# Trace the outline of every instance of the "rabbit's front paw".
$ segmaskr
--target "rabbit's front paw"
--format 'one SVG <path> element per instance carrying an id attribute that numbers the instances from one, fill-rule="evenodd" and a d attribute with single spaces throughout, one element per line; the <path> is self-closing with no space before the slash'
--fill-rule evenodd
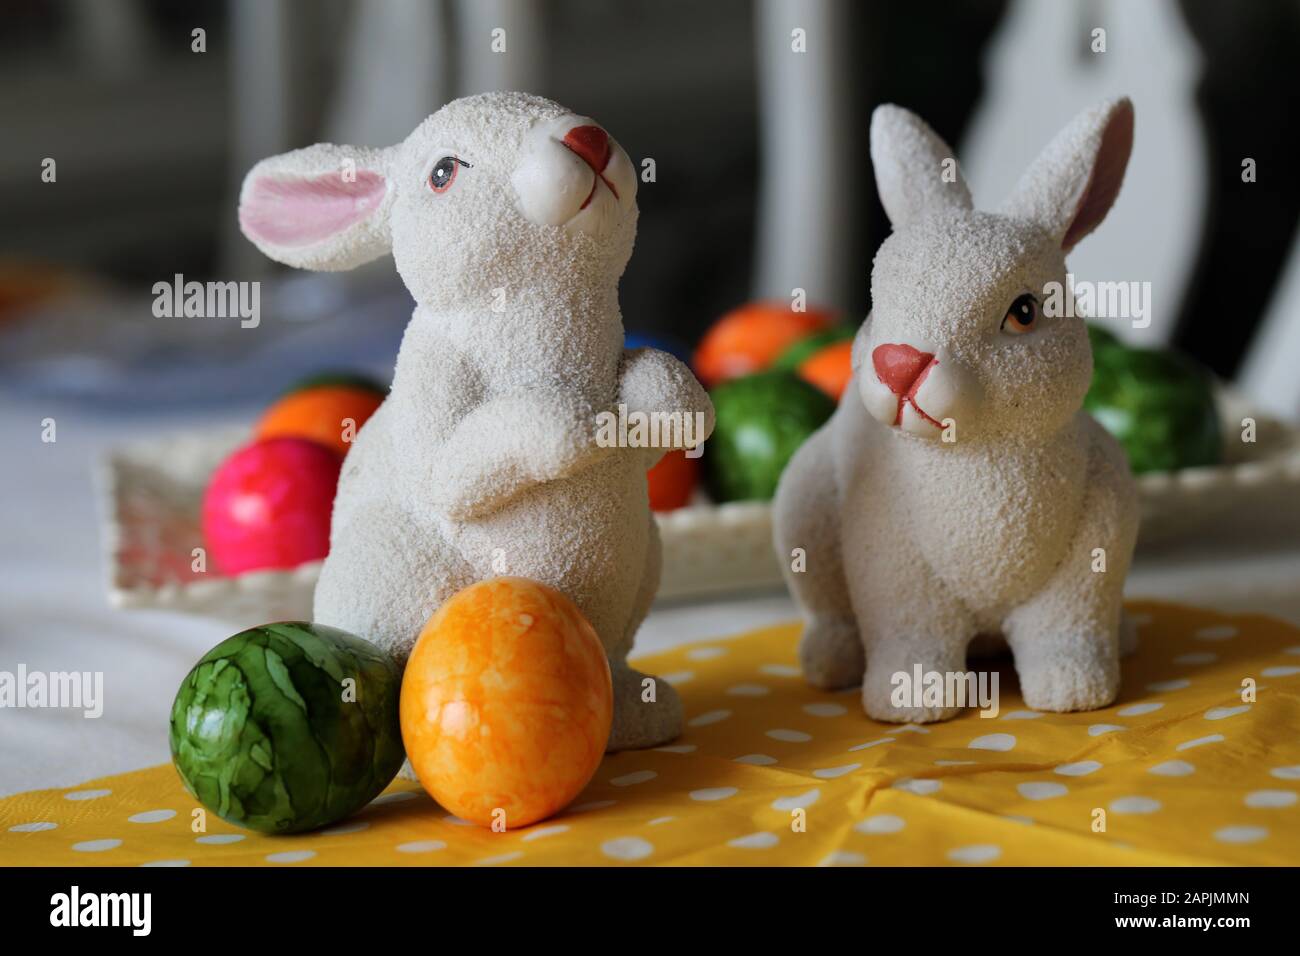
<path id="1" fill-rule="evenodd" d="M 449 482 L 435 480 L 430 483 L 430 493 L 425 501 L 432 509 L 446 518 L 456 522 L 467 521 L 481 516 L 490 510 L 491 500 L 486 497 L 476 497 L 455 486 Z"/>
<path id="2" fill-rule="evenodd" d="M 701 384 L 684 364 L 672 356 L 652 349 L 641 348 L 624 352 L 620 373 L 618 402 L 626 407 L 628 413 L 675 416 L 672 421 L 681 420 L 683 430 L 677 434 L 670 432 L 671 439 L 655 447 L 684 448 L 696 446 L 708 438 L 714 427 L 715 416 L 711 400 Z"/>

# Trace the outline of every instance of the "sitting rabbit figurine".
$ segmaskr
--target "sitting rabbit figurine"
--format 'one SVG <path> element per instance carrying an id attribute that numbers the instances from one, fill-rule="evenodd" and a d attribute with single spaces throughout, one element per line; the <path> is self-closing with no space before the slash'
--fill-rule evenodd
<path id="1" fill-rule="evenodd" d="M 505 574 L 527 577 L 559 589 L 577 603 L 608 653 L 615 694 L 610 750 L 658 745 L 681 732 L 681 703 L 671 687 L 632 670 L 624 660 L 658 586 L 661 550 L 647 495 L 646 472 L 666 450 L 701 443 L 713 426 L 712 404 L 689 370 L 671 355 L 645 348 L 625 352 L 617 284 L 633 249 L 637 218 L 635 168 L 624 150 L 595 122 L 538 97 L 495 92 L 454 101 L 424 121 L 403 143 L 382 150 L 321 144 L 261 161 L 250 171 L 241 190 L 240 221 L 244 234 L 271 258 L 298 268 L 348 270 L 388 252 L 417 305 L 402 341 L 390 396 L 357 435 L 343 467 L 333 512 L 330 549 L 315 593 L 314 620 L 364 636 L 404 661 L 427 619 L 450 595 L 479 580 Z M 632 412 L 699 414 L 696 433 L 659 429 L 661 447 L 616 447 L 598 440 L 597 415 L 623 405 Z"/>
<path id="2" fill-rule="evenodd" d="M 1048 711 L 1086 710 L 1110 704 L 1118 693 L 1122 615 L 1121 597 L 1139 523 L 1136 490 L 1120 445 L 1080 408 L 1093 372 L 1085 320 L 1045 313 L 1046 286 L 1066 281 L 1064 254 L 1101 222 L 1117 195 L 1133 142 L 1133 106 L 1122 98 L 1080 114 L 1032 164 L 998 214 L 975 211 L 950 150 L 918 116 L 895 106 L 882 106 L 872 115 L 871 150 L 878 190 L 894 230 L 875 257 L 872 275 L 873 310 L 853 342 L 853 382 L 830 421 L 803 445 L 783 474 L 775 500 L 775 540 L 789 586 L 806 613 L 800 655 L 806 678 L 817 687 L 838 688 L 862 684 L 863 709 L 874 719 L 895 722 L 931 722 L 955 715 L 953 701 L 890 700 L 896 674 L 965 672 L 968 644 L 979 635 L 1002 636 L 1010 646 L 1027 706 Z"/>

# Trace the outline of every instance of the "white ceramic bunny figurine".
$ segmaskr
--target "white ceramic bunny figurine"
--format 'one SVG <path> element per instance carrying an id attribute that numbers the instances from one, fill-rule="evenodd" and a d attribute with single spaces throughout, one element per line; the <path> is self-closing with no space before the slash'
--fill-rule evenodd
<path id="1" fill-rule="evenodd" d="M 1036 158 L 998 214 L 975 211 L 950 149 L 915 115 L 894 105 L 877 108 L 871 124 L 871 152 L 879 193 L 894 230 L 875 257 L 872 275 L 873 310 L 853 344 L 854 379 L 832 419 L 803 445 L 782 476 L 775 503 L 776 543 L 789 585 L 804 609 L 807 624 L 799 650 L 806 678 L 822 688 L 862 685 L 863 709 L 876 720 L 931 722 L 955 715 L 951 700 L 934 707 L 890 698 L 897 672 L 965 672 L 967 645 L 978 635 L 1001 635 L 1011 647 L 1026 704 L 1037 710 L 1080 711 L 1110 704 L 1118 692 L 1123 585 L 1134 548 L 1138 518 L 1136 491 L 1121 447 L 1080 408 L 1093 368 L 1084 319 L 1044 313 L 1051 283 L 1065 283 L 1065 253 L 1101 222 L 1118 193 L 1133 139 L 1133 106 L 1122 98 L 1082 113 Z"/>
<path id="2" fill-rule="evenodd" d="M 300 268 L 346 270 L 391 251 L 398 271 L 417 304 L 398 355 L 391 394 L 358 434 L 345 462 L 333 513 L 331 547 L 315 593 L 314 620 L 346 629 L 385 647 L 404 662 L 424 623 L 445 598 L 474 582 L 506 573 L 530 578 L 559 589 L 577 603 L 606 647 L 613 675 L 615 710 L 609 749 L 658 745 L 681 732 L 681 701 L 662 679 L 649 686 L 624 660 L 658 586 L 661 550 L 648 502 L 645 472 L 668 448 L 609 447 L 598 439 L 597 414 L 626 403 L 629 411 L 704 414 L 703 441 L 712 427 L 712 405 L 688 369 L 668 354 L 647 349 L 625 351 L 617 288 L 635 238 L 637 175 L 631 160 L 600 126 L 545 99 L 498 92 L 451 102 L 425 121 L 402 143 L 384 150 L 318 145 L 261 161 L 245 178 L 239 216 L 244 233 L 271 258 Z"/>

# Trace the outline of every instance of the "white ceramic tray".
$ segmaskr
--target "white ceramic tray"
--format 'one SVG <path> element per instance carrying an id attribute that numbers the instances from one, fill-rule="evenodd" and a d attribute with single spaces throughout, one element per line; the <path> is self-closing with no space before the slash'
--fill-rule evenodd
<path id="1" fill-rule="evenodd" d="M 226 454 L 248 439 L 248 431 L 223 429 L 170 437 L 123 447 L 106 456 L 100 475 L 111 602 L 117 607 L 170 609 L 211 616 L 244 626 L 280 619 L 310 618 L 312 592 L 321 562 L 313 562 L 288 571 L 253 572 L 233 577 L 192 571 L 193 549 L 203 545 L 199 522 L 199 506 L 209 475 Z M 1168 546 L 1210 535 L 1216 521 L 1265 517 L 1279 508 L 1295 508 L 1300 500 L 1300 433 L 1256 413 L 1230 394 L 1220 396 L 1228 447 L 1225 465 L 1139 476 L 1142 513 L 1141 548 Z M 779 567 L 771 545 L 771 507 L 765 502 L 743 502 L 715 505 L 704 500 L 658 517 L 665 552 L 660 599 L 677 599 L 782 586 Z M 1239 441 L 1242 419 L 1249 415 L 1257 420 L 1257 442 L 1250 444 Z"/>

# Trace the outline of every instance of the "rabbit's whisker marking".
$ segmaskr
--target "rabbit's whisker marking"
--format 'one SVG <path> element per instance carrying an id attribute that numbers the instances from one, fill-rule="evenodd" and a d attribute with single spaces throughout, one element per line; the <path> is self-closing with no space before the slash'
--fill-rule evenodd
<path id="1" fill-rule="evenodd" d="M 594 176 L 591 190 L 579 208 L 580 212 L 588 207 L 595 195 L 600 183 L 604 182 L 614 196 L 616 200 L 621 198 L 614 184 L 604 175 L 603 170 L 608 166 L 612 153 L 604 139 L 603 131 L 600 136 L 604 146 L 602 164 L 598 167 L 590 154 L 590 148 L 576 148 L 574 143 L 569 140 L 576 129 L 558 142 L 581 159 L 592 169 Z"/>
<path id="2" fill-rule="evenodd" d="M 584 210 L 588 207 L 594 197 L 601 182 L 604 182 L 616 199 L 620 198 L 617 190 L 614 185 L 601 173 L 597 171 L 594 176 L 592 186 L 590 191 L 586 198 L 579 208 L 579 211 Z"/>
<path id="3" fill-rule="evenodd" d="M 920 407 L 916 398 L 918 392 L 925 382 L 931 370 L 938 365 L 938 357 L 933 357 L 928 364 L 924 367 L 908 390 L 905 396 L 907 403 L 911 405 L 915 411 L 932 424 L 937 424 Z M 901 425 L 902 409 L 900 404 L 897 424 Z"/>
<path id="4" fill-rule="evenodd" d="M 937 428 L 943 428 L 942 424 L 930 416 L 916 403 L 914 399 L 909 398 L 907 401 L 916 412 L 925 420 Z M 901 425 L 901 409 L 899 416 Z"/>
<path id="5" fill-rule="evenodd" d="M 906 392 L 898 395 L 897 411 L 894 424 L 898 428 L 901 424 L 905 405 L 909 405 L 924 419 L 937 427 L 943 428 L 941 424 L 927 414 L 917 403 L 916 395 L 928 376 L 931 369 L 939 364 L 936 356 L 923 368 Z"/>

